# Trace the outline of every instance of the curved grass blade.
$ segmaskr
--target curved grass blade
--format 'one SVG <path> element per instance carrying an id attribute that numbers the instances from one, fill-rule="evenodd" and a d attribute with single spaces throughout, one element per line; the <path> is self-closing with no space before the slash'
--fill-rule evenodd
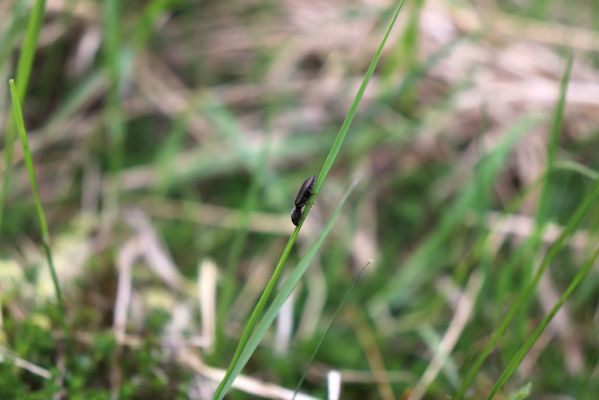
<path id="1" fill-rule="evenodd" d="M 225 386 L 231 387 L 232 381 L 232 371 L 239 359 L 261 314 L 270 295 L 275 286 L 279 276 L 293 246 L 305 219 L 309 212 L 341 148 L 366 88 L 380 59 L 384 47 L 405 0 L 401 0 L 398 4 L 381 42 L 371 61 L 360 87 L 353 101 L 332 147 L 328 154 L 315 184 L 313 194 L 305 207 L 303 215 L 288 241 L 274 271 L 250 317 L 243 332 L 232 360 L 223 379 L 218 386 L 214 396 L 215 399 L 221 399 L 226 393 Z"/>
<path id="2" fill-rule="evenodd" d="M 59 313 L 60 321 L 65 339 L 67 338 L 67 333 L 64 312 L 64 305 L 61 291 L 53 261 L 52 254 L 49 242 L 49 233 L 45 216 L 40 197 L 36 176 L 30 151 L 21 108 L 19 98 L 18 90 L 13 79 L 9 81 L 12 104 L 12 117 L 15 124 L 22 144 L 24 161 L 28 172 L 30 183 L 41 232 L 43 247 L 50 271 L 59 308 Z"/>
<path id="3" fill-rule="evenodd" d="M 322 231 L 317 239 L 310 247 L 298 264 L 292 271 L 279 290 L 272 303 L 264 314 L 264 316 L 252 331 L 246 345 L 240 353 L 236 362 L 230 366 L 231 372 L 221 383 L 222 388 L 220 393 L 215 393 L 213 399 L 220 400 L 232 386 L 234 379 L 239 375 L 262 340 L 274 320 L 287 299 L 296 287 L 318 253 L 324 241 L 332 229 L 339 215 L 342 208 L 353 189 L 354 185 L 351 186 L 345 194 L 334 213 Z"/>
<path id="4" fill-rule="evenodd" d="M 524 266 L 529 273 L 527 275 L 533 279 L 527 279 L 525 288 L 520 294 L 504 318 L 498 330 L 494 332 L 491 338 L 486 344 L 468 373 L 459 391 L 458 398 L 463 398 L 468 387 L 484 361 L 516 315 L 518 311 L 528 300 L 545 270 L 563 245 L 567 237 L 571 235 L 581 221 L 576 222 L 578 216 L 583 217 L 591 206 L 587 200 L 596 196 L 599 186 L 597 184 L 592 194 L 588 196 L 572 218 L 556 242 L 545 257 L 541 265 L 533 276 L 534 262 Z M 551 179 L 551 175 L 555 167 L 555 159 L 557 151 L 558 139 L 562 123 L 566 96 L 572 65 L 572 57 L 570 57 L 561 81 L 558 103 L 554 112 L 548 149 L 548 156 L 545 179 L 538 208 L 535 231 L 527 245 L 536 250 L 539 244 L 543 229 L 547 221 L 547 200 Z"/>
<path id="5" fill-rule="evenodd" d="M 512 358 L 489 393 L 488 399 L 492 399 L 512 375 L 516 370 L 524 358 L 557 313 L 587 275 L 588 275 L 599 255 L 599 248 L 597 248 L 592 256 L 585 262 L 572 281 L 564 293 L 560 297 L 559 301 L 555 304 L 547 315 L 543 319 L 535 330 Z"/>
<path id="6" fill-rule="evenodd" d="M 568 171 L 577 173 L 583 176 L 593 180 L 599 180 L 599 172 L 598 172 L 591 168 L 582 164 L 578 163 L 574 161 L 560 161 L 555 164 L 555 168 L 564 171 Z"/>
<path id="7" fill-rule="evenodd" d="M 586 196 L 556 241 L 550 248 L 537 270 L 532 280 L 527 283 L 523 291 L 521 291 L 502 321 L 500 325 L 495 331 L 483 348 L 469 370 L 464 380 L 456 398 L 462 399 L 480 368 L 499 340 L 507 330 L 508 326 L 521 309 L 524 307 L 536 288 L 543 274 L 558 253 L 564 246 L 566 241 L 575 231 L 581 223 L 583 219 L 592 207 L 599 199 L 599 182 L 596 182 L 591 193 Z"/>

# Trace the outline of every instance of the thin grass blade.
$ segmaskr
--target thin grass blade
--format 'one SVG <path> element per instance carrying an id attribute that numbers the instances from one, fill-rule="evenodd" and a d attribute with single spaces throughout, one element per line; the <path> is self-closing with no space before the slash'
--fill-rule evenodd
<path id="1" fill-rule="evenodd" d="M 305 219 L 309 212 L 340 150 L 363 95 L 380 59 L 384 47 L 405 0 L 401 0 L 397 6 L 380 44 L 374 55 L 360 87 L 353 101 L 332 147 L 328 154 L 315 184 L 313 194 L 305 207 L 304 213 L 297 226 L 290 237 L 278 263 L 257 304 L 254 308 L 245 327 L 232 360 L 223 379 L 218 386 L 214 396 L 215 399 L 221 399 L 226 393 L 225 386 L 231 387 L 232 382 L 231 378 L 233 369 L 237 364 L 254 328 L 260 317 L 268 299 L 277 282 L 283 267 L 289 255 Z"/>
<path id="2" fill-rule="evenodd" d="M 368 68 L 363 80 L 353 101 L 332 147 L 317 178 L 314 189 L 315 194 L 310 202 L 306 205 L 306 214 L 313 203 L 329 172 L 341 148 L 357 110 L 367 86 L 378 64 L 382 54 L 382 51 L 395 24 L 405 0 L 401 0 L 398 4 L 381 42 Z"/>
<path id="3" fill-rule="evenodd" d="M 50 247 L 49 234 L 46 218 L 41 202 L 35 171 L 30 150 L 19 98 L 18 90 L 13 79 L 9 81 L 12 104 L 12 116 L 22 144 L 24 159 L 29 178 L 40 228 L 45 255 L 47 260 L 51 275 L 59 308 L 59 315 L 65 339 L 67 335 L 64 313 L 64 304 L 62 294 L 53 261 L 52 254 Z"/>
<path id="4" fill-rule="evenodd" d="M 543 274 L 553 260 L 582 222 L 584 218 L 599 199 L 599 182 L 595 182 L 592 192 L 588 194 L 570 219 L 560 235 L 554 244 L 550 248 L 537 270 L 533 278 L 520 293 L 512 305 L 499 326 L 485 345 L 467 373 L 456 398 L 462 399 L 466 392 L 482 365 L 497 343 L 506 331 L 510 323 L 518 313 L 526 304 L 535 290 Z"/>
<path id="5" fill-rule="evenodd" d="M 321 248 L 325 240 L 332 229 L 340 213 L 342 208 L 353 189 L 353 186 L 348 189 L 333 215 L 318 237 L 283 284 L 269 307 L 260 321 L 255 327 L 244 349 L 241 351 L 237 361 L 232 366 L 230 376 L 223 380 L 221 393 L 215 393 L 213 399 L 220 400 L 232 386 L 234 380 L 239 375 L 262 340 L 272 323 L 278 315 L 286 300 L 297 286 Z"/>
<path id="6" fill-rule="evenodd" d="M 566 240 L 578 226 L 581 221 L 577 217 L 582 218 L 592 205 L 588 201 L 584 201 L 548 253 L 532 278 L 527 283 L 524 290 L 520 294 L 504 318 L 498 330 L 496 330 L 481 352 L 466 376 L 457 398 L 463 398 L 465 392 L 488 355 L 516 315 L 518 310 L 528 301 L 543 273 L 562 246 Z M 559 134 L 562 124 L 566 96 L 572 65 L 572 57 L 570 57 L 566 68 L 562 77 L 558 102 L 554 112 L 550 138 L 548 148 L 548 157 L 544 184 L 536 218 L 537 225 L 534 233 L 529 242 L 524 245 L 536 250 L 540 241 L 543 228 L 547 221 L 547 200 L 551 174 L 555 167 L 555 163 Z M 534 264 L 531 262 L 525 266 L 532 277 Z M 587 196 L 586 200 L 597 195 L 599 185 L 596 185 L 592 194 Z"/>
<path id="7" fill-rule="evenodd" d="M 559 301 L 555 304 L 547 315 L 543 319 L 535 330 L 510 361 L 489 393 L 488 399 L 492 399 L 512 375 L 516 370 L 526 355 L 547 327 L 557 313 L 577 288 L 590 271 L 595 263 L 599 255 L 599 248 L 597 248 L 594 253 L 582 266 L 564 293 L 560 297 Z"/>

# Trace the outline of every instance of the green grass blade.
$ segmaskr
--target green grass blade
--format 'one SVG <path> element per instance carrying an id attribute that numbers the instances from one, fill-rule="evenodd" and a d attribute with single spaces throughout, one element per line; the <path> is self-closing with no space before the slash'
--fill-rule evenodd
<path id="1" fill-rule="evenodd" d="M 395 24 L 405 0 L 401 0 L 396 8 L 382 40 L 368 68 L 363 80 L 353 101 L 332 147 L 317 178 L 314 189 L 315 194 L 307 204 L 305 214 L 307 214 L 326 178 L 340 150 L 357 110 L 367 86 L 377 66 L 390 33 Z"/>
<path id="2" fill-rule="evenodd" d="M 574 172 L 592 180 L 599 180 L 599 173 L 593 169 L 587 166 L 581 164 L 574 161 L 560 161 L 555 164 L 555 168 L 564 171 Z"/>
<path id="3" fill-rule="evenodd" d="M 336 158 L 347 135 L 350 126 L 366 88 L 378 64 L 384 47 L 405 0 L 401 0 L 396 8 L 382 40 L 369 66 L 359 89 L 352 103 L 340 130 L 319 174 L 314 187 L 314 193 L 309 200 L 305 208 L 303 215 L 291 236 L 274 271 L 250 317 L 239 342 L 235 353 L 225 376 L 218 386 L 214 396 L 215 399 L 221 399 L 226 392 L 224 388 L 232 384 L 231 378 L 233 369 L 238 362 L 242 352 L 245 347 L 271 293 L 275 286 L 279 276 L 293 246 L 305 219 L 309 212 Z"/>
<path id="4" fill-rule="evenodd" d="M 225 376 L 218 386 L 214 396 L 215 399 L 221 399 L 226 393 L 225 387 L 230 387 L 234 378 L 233 374 L 233 369 L 237 364 L 242 353 L 260 317 L 268 299 L 278 280 L 278 278 L 289 255 L 299 233 L 299 229 L 303 221 L 303 217 L 298 227 L 294 230 L 287 243 L 271 277 L 266 286 L 258 302 L 254 308 L 244 329 L 236 350 Z"/>
<path id="5" fill-rule="evenodd" d="M 551 192 L 555 178 L 554 174 L 560 133 L 562 125 L 567 90 L 572 64 L 572 58 L 570 58 L 562 76 L 558 98 L 552 114 L 552 118 L 547 146 L 547 156 L 545 170 L 536 211 L 534 231 L 524 242 L 516 254 L 506 266 L 502 268 L 503 288 L 509 287 L 508 283 L 513 275 L 522 268 L 522 288 L 534 275 L 535 260 L 541 259 L 542 254 L 538 254 L 540 249 L 541 239 L 546 226 L 550 219 Z M 525 317 L 516 317 L 513 323 L 515 331 L 524 332 L 526 323 Z"/>
<path id="6" fill-rule="evenodd" d="M 582 266 L 564 293 L 560 297 L 559 301 L 554 305 L 550 311 L 544 318 L 527 340 L 513 357 L 510 361 L 489 393 L 488 399 L 492 399 L 513 374 L 532 347 L 560 309 L 588 274 L 592 268 L 599 255 L 599 248 L 597 248 L 594 253 Z"/>
<path id="7" fill-rule="evenodd" d="M 28 174 L 33 195 L 40 228 L 45 255 L 47 260 L 51 275 L 59 308 L 59 314 L 64 336 L 66 341 L 67 335 L 64 313 L 64 304 L 60 287 L 53 261 L 49 238 L 49 233 L 44 211 L 42 206 L 35 172 L 30 150 L 19 98 L 18 90 L 12 78 L 9 82 L 12 105 L 12 116 L 22 144 L 24 160 Z"/>
<path id="8" fill-rule="evenodd" d="M 541 263 L 532 280 L 526 284 L 524 290 L 520 292 L 518 296 L 503 319 L 500 325 L 493 333 L 491 337 L 485 345 L 466 375 L 459 392 L 456 398 L 462 399 L 477 373 L 484 362 L 495 346 L 499 339 L 503 336 L 512 320 L 525 305 L 530 298 L 537 286 L 543 274 L 553 260 L 564 245 L 566 241 L 575 231 L 594 204 L 599 200 L 599 182 L 596 182 L 591 193 L 587 195 L 567 224 L 556 241 L 551 247 Z"/>
<path id="9" fill-rule="evenodd" d="M 45 0 L 37 0 L 29 17 L 28 24 L 23 46 L 22 46 L 17 66 L 17 82 L 16 91 L 19 102 L 24 101 L 24 97 L 28 86 L 32 65 L 36 50 L 39 36 L 45 13 Z M 5 142 L 4 157 L 4 172 L 2 182 L 2 191 L 0 194 L 0 228 L 2 225 L 4 206 L 10 185 L 10 172 L 13 155 L 13 146 L 15 131 L 14 122 L 9 120 L 7 126 L 7 134 Z"/>
<path id="10" fill-rule="evenodd" d="M 240 373 L 263 338 L 285 302 L 296 287 L 318 253 L 324 241 L 332 229 L 338 217 L 343 206 L 350 194 L 353 188 L 353 186 L 348 189 L 335 212 L 322 231 L 317 239 L 311 246 L 281 287 L 270 306 L 264 314 L 264 316 L 254 328 L 244 347 L 240 352 L 235 363 L 231 363 L 230 369 L 231 373 L 223 379 L 220 386 L 221 390 L 216 392 L 213 399 L 218 400 L 222 399 L 232 386 L 234 380 Z"/>
<path id="11" fill-rule="evenodd" d="M 531 249 L 533 253 L 536 253 L 540 242 L 543 229 L 548 220 L 548 200 L 552 173 L 555 168 L 555 161 L 558 145 L 559 133 L 561 129 L 567 91 L 572 65 L 572 57 L 570 57 L 563 75 L 560 85 L 559 99 L 553 114 L 548 150 L 547 165 L 536 217 L 536 225 L 534 233 L 528 241 L 523 245 Z M 495 333 L 487 344 L 493 343 L 492 347 L 485 347 L 485 350 L 481 353 L 464 381 L 464 385 L 470 384 L 469 380 L 473 379 L 476 372 L 473 368 L 480 368 L 485 357 L 486 350 L 490 352 L 494 344 L 493 342 L 499 339 L 499 335 L 494 341 Z M 512 315 L 510 310 L 500 326 L 499 331 L 504 331 L 515 316 L 516 312 Z M 538 270 L 533 279 L 526 288 L 525 293 L 529 290 L 533 291 L 536 286 L 535 281 L 541 277 Z M 525 276 L 532 277 L 534 269 L 534 262 L 528 262 L 525 266 L 528 272 Z M 544 262 L 539 270 L 543 270 L 550 264 Z M 460 396 L 465 393 L 466 387 L 462 386 Z M 529 297 L 528 296 L 521 299 L 524 304 Z"/>
<path id="12" fill-rule="evenodd" d="M 307 374 L 308 368 L 313 362 L 326 337 L 328 333 L 331 329 L 338 315 L 341 311 L 349 298 L 351 293 L 361 278 L 362 274 L 371 262 L 372 261 L 368 261 L 361 269 L 356 276 L 353 281 L 350 287 L 346 291 L 343 297 L 339 303 L 335 311 L 331 317 L 323 333 L 320 337 L 317 344 L 314 349 L 308 361 L 306 368 L 303 373 L 296 387 L 292 400 L 296 397 Z"/>

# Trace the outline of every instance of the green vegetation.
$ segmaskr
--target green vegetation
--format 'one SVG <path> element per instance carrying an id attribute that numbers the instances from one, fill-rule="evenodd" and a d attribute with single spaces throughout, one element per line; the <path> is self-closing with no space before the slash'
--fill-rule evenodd
<path id="1" fill-rule="evenodd" d="M 557 1 L 457 3 L 402 0 L 385 4 L 286 2 L 236 3 L 153 0 L 144 2 L 15 0 L 0 4 L 0 142 L 2 146 L 0 208 L 0 399 L 179 399 L 328 398 L 338 388 L 343 399 L 534 399 L 549 396 L 590 399 L 598 392 L 596 322 L 599 288 L 597 235 L 599 182 L 598 28 L 599 7 L 586 0 L 567 10 Z M 288 217 L 300 184 L 313 173 L 318 178 L 297 228 Z"/>

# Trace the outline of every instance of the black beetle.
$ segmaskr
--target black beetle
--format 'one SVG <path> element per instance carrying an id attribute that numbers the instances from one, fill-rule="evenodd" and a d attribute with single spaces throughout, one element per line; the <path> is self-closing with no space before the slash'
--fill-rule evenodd
<path id="1" fill-rule="evenodd" d="M 301 217 L 302 213 L 302 208 L 305 206 L 313 192 L 313 187 L 316 179 L 314 175 L 312 175 L 305 180 L 300 189 L 295 199 L 295 206 L 291 213 L 291 220 L 293 224 L 297 226 Z"/>

